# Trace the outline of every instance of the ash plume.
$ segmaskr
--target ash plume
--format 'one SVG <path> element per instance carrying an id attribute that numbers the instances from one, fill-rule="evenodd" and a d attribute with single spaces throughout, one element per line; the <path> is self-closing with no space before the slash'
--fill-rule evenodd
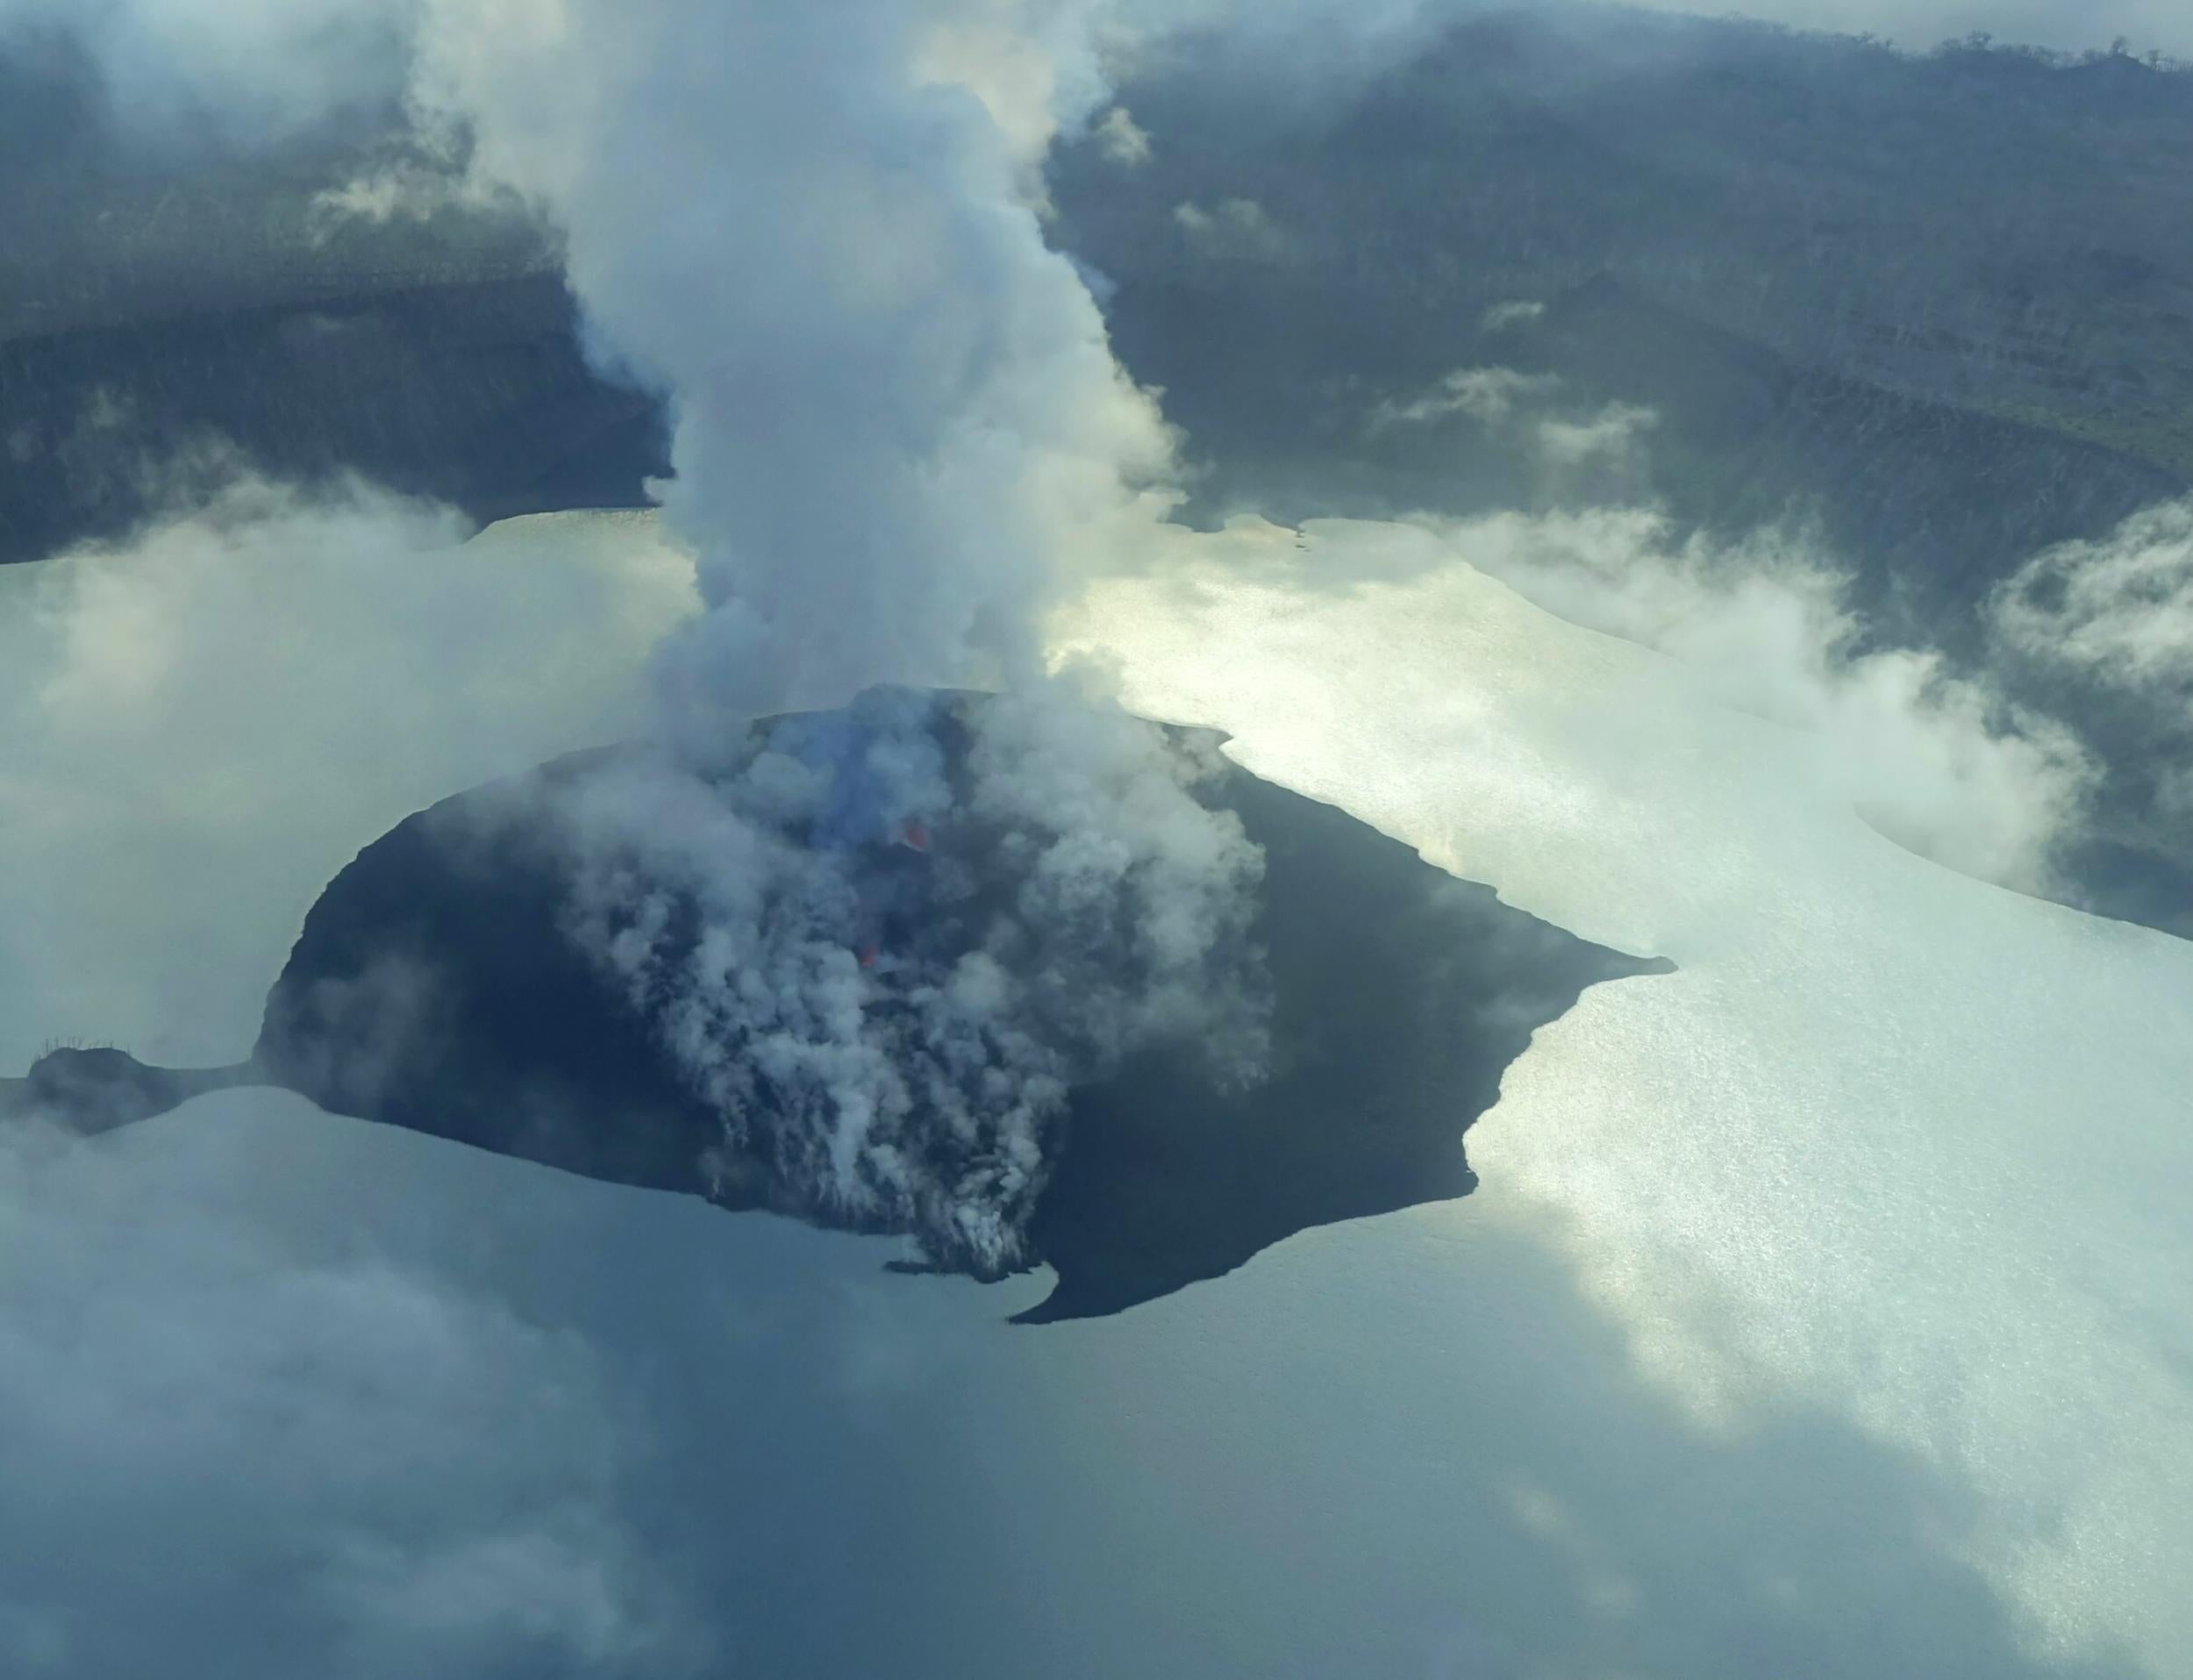
<path id="1" fill-rule="evenodd" d="M 1261 1058 L 1257 963 L 1247 940 L 1261 862 L 1235 823 L 1196 802 L 1193 756 L 1159 731 L 1057 684 L 1042 665 L 1039 618 L 1075 581 L 1147 539 L 1175 504 L 1173 439 L 1154 400 L 1122 372 L 1082 272 L 1046 242 L 1038 167 L 1054 133 L 1104 108 L 1096 51 L 1105 8 L 969 0 L 828 0 L 796 8 L 575 3 L 428 8 L 412 97 L 425 125 L 462 125 L 481 182 L 523 196 L 559 228 L 598 358 L 664 392 L 674 418 L 673 476 L 659 487 L 667 521 L 696 549 L 705 611 L 659 653 L 659 754 L 586 787 L 568 818 L 584 842 L 569 931 L 611 970 L 724 1123 L 725 1170 L 760 1171 L 778 1204 L 914 1236 L 936 1260 L 990 1276 L 1013 1266 L 1072 1083 L 1161 1039 L 1206 1040 L 1227 1076 L 1247 1076 Z M 754 715 L 838 703 L 870 684 L 945 681 L 1005 688 L 1007 699 L 953 719 L 903 694 L 874 694 L 838 722 L 780 722 L 758 755 L 741 755 Z"/>
<path id="2" fill-rule="evenodd" d="M 995 1277 L 1025 1262 L 1022 1233 L 1045 1183 L 1071 1090 L 1144 1046 L 1171 1040 L 1197 1046 L 1217 1083 L 1253 1077 L 1265 1054 L 1262 962 L 1249 936 L 1262 860 L 1230 812 L 1209 811 L 1193 797 L 1211 762 L 1123 712 L 1046 695 L 977 698 L 876 689 L 843 711 L 790 715 L 765 726 L 736 767 L 704 777 L 665 754 L 625 761 L 582 780 L 554 811 L 578 861 L 566 930 L 613 978 L 723 1129 L 706 1170 L 719 1194 L 759 1183 L 771 1205 L 828 1223 L 912 1234 L 936 1263 Z"/>

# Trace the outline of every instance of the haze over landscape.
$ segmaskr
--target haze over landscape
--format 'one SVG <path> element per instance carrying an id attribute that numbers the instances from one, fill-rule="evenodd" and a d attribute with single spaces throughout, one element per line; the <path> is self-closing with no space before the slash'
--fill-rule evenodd
<path id="1" fill-rule="evenodd" d="M 666 0 L 315 0 L 240 10 L 181 0 L 0 1 L 0 1669 L 32 1675 L 2185 1675 L 2193 1672 L 2193 34 L 2171 6 L 1800 4 L 1712 20 L 1661 7 L 873 0 L 781 7 Z"/>

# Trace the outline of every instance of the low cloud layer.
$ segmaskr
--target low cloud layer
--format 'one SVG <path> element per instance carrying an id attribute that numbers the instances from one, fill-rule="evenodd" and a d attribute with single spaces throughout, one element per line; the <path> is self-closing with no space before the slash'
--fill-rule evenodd
<path id="1" fill-rule="evenodd" d="M 261 1093 L 184 1113 L 173 1136 L 141 1135 L 119 1152 L 69 1141 L 19 1121 L 0 1129 L 0 1394 L 12 1446 L 0 1475 L 0 1663 L 12 1676 L 315 1672 L 355 1680 L 396 1673 L 668 1676 L 693 1672 L 708 1640 L 651 1578 L 618 1505 L 622 1465 L 636 1450 L 617 1424 L 619 1380 L 583 1340 L 520 1315 L 491 1290 L 451 1278 L 397 1233 L 331 1214 L 316 1222 L 296 1216 L 367 1161 L 318 1128 L 328 1123 L 293 1099 Z M 483 1158 L 448 1163 L 448 1189 L 494 1199 L 527 1188 L 490 1183 Z"/>
<path id="2" fill-rule="evenodd" d="M 2032 892 L 2055 890 L 2057 848 L 2078 826 L 2096 769 L 2074 735 L 2056 720 L 2013 706 L 1988 677 L 1960 675 L 1937 653 L 1866 647 L 1862 624 L 1846 609 L 1844 576 L 1802 533 L 1764 532 L 1736 545 L 1678 537 L 1662 513 L 1634 508 L 1435 524 L 1442 537 L 1486 571 L 1563 618 L 1668 653 L 1689 668 L 1709 697 L 1796 730 L 1818 773 L 1890 839 L 1961 871 Z"/>
<path id="3" fill-rule="evenodd" d="M 665 518 L 698 551 L 709 616 L 666 660 L 668 726 L 689 740 L 725 719 L 792 703 L 841 700 L 864 682 L 1027 671 L 1032 616 L 1068 576 L 1172 505 L 1170 434 L 1113 359 L 1097 308 L 1073 263 L 1047 246 L 1031 193 L 1033 168 L 1055 125 L 1084 119 L 1102 84 L 1083 85 L 1089 8 L 1032 11 L 894 3 L 811 7 L 782 18 L 684 3 L 629 11 L 593 4 L 514 19 L 452 4 L 436 8 L 425 39 L 420 97 L 466 119 L 478 138 L 474 170 L 537 202 L 567 236 L 570 275 L 604 355 L 670 396 L 675 477 L 663 488 Z"/>
<path id="4" fill-rule="evenodd" d="M 2000 884 L 2175 926 L 2153 890 L 2129 889 L 2105 853 L 2129 845 L 2168 869 L 2193 862 L 2183 819 L 2193 798 L 2193 513 L 2181 502 L 2148 508 L 2103 539 L 2056 547 L 2030 558 L 1985 603 L 1974 646 L 1955 658 L 1933 647 L 1892 645 L 1858 611 L 1852 564 L 1797 517 L 1733 538 L 1684 530 L 1649 490 L 1656 413 L 1631 404 L 1577 405 L 1561 377 L 1490 365 L 1458 369 L 1430 390 L 1389 397 L 1368 411 L 1368 428 L 1424 427 L 1461 451 L 1487 442 L 1511 450 L 1541 511 L 1418 519 L 1531 600 L 1569 620 L 1676 656 L 1716 700 L 1798 730 L 1824 776 L 1884 834 L 1933 860 Z"/>
<path id="5" fill-rule="evenodd" d="M 48 1037 L 119 1043 L 155 1062 L 227 1063 L 249 1047 L 265 991 L 317 891 L 360 847 L 413 809 L 569 747 L 631 734 L 648 716 L 647 689 L 634 668 L 646 648 L 695 607 L 690 560 L 661 542 L 650 524 L 609 518 L 589 528 L 523 520 L 464 546 L 454 515 L 360 487 L 306 495 L 246 478 L 118 543 L 0 574 L 0 854 L 11 888 L 0 899 L 0 1074 L 19 1074 Z"/>
<path id="6" fill-rule="evenodd" d="M 1332 521 L 1267 538 L 1262 575 L 1236 559 L 1103 588 L 1061 626 L 1070 644 L 1112 650 L 1133 703 L 1230 728 L 1247 767 L 1344 805 L 1520 906 L 1618 947 L 1666 952 L 1678 968 L 1667 980 L 1600 988 L 1535 1041 L 1469 1140 L 1483 1187 L 1460 1214 L 1547 1233 L 1648 1379 L 1725 1441 L 1746 1441 L 1789 1399 L 1823 1404 L 1965 1491 L 1937 1508 L 1939 1541 L 1998 1590 L 2037 1668 L 2175 1675 L 2193 1628 L 2172 1565 L 2185 1553 L 2193 1395 L 2183 1361 L 2181 1199 L 2193 1176 L 2183 1111 L 2193 945 L 1994 890 L 1887 845 L 1851 814 L 1864 742 L 1786 727 L 1714 691 L 1714 667 L 1566 625 L 1491 575 L 1492 532 Z M 1894 1591 L 1882 1578 L 1854 1596 L 1799 1569 L 1756 1590 L 1815 1605 L 1825 1620 L 1808 1661 L 1825 1668 L 1852 1605 Z M 1961 1637 L 1935 1667 L 2005 1668 Z M 1728 1646 L 1689 1672 L 1759 1667 L 1749 1647 Z M 1925 710 L 1903 707 L 1895 731 L 1922 726 Z M 1639 1648 L 1616 1616 L 1621 1661 Z"/>
<path id="7" fill-rule="evenodd" d="M 1649 443 L 1661 418 L 1652 408 L 1625 402 L 1580 403 L 1561 375 L 1487 364 L 1454 369 L 1428 390 L 1384 398 L 1370 408 L 1365 423 L 1373 438 L 1398 427 L 1473 428 L 1484 438 L 1519 450 L 1535 475 L 1541 495 L 1552 501 L 1571 506 L 1632 499 L 1645 483 Z M 1483 318 L 1487 332 L 1511 331 L 1536 319 L 1543 306 L 1512 303 L 1494 305 Z"/>
<path id="8" fill-rule="evenodd" d="M 2167 990 L 2138 1002 L 2168 941 L 1985 892 L 1904 856 L 1852 824 L 1782 730 L 1712 704 L 1668 661 L 1544 620 L 1496 583 L 1442 579 L 1420 527 L 1311 532 L 1347 575 L 1419 583 L 1230 597 L 1261 556 L 1297 555 L 1295 533 L 1248 528 L 1182 542 L 1218 561 L 1206 592 L 1132 584 L 1130 691 L 1183 715 L 1224 696 L 1250 756 L 1575 926 L 1681 959 L 1677 976 L 1601 990 L 1523 1059 L 1472 1148 L 1487 1185 L 1463 1205 L 1304 1233 L 1230 1278 L 1111 1320 L 1018 1332 L 998 1319 L 1045 1288 L 882 1276 L 884 1250 L 318 1116 L 287 1097 L 230 1094 L 90 1145 L 17 1132 L 1 1157 L 0 1379 L 29 1449 L 2 1456 L 0 1651 L 68 1677 L 163 1663 L 179 1675 L 681 1676 L 734 1663 L 932 1674 L 1144 1671 L 1192 1648 L 1209 1674 L 1310 1676 L 1431 1659 L 1503 1677 L 1561 1662 L 1691 1679 L 1771 1659 L 1854 1679 L 1877 1674 L 1879 1642 L 2016 1676 L 2168 1673 L 2110 1655 L 2127 1641 L 2172 1649 L 2179 1399 L 2139 1332 L 2178 1308 L 2134 1290 L 2173 1226 L 2150 1206 L 2175 1131 L 2132 1199 L 2111 1179 L 2133 1118 L 2175 1114 Z M 543 582 L 531 626 L 481 615 L 480 668 L 576 681 L 601 597 L 568 584 L 581 559 L 622 589 L 651 548 L 645 519 L 532 520 L 380 571 L 381 619 L 337 570 L 306 570 L 277 604 L 298 625 L 408 623 L 461 611 L 440 562 L 462 558 Z M 261 731 L 236 773 L 264 813 L 325 715 L 370 703 L 340 662 L 290 658 L 272 619 L 218 650 Z M 2076 1031 L 2116 1033 L 2106 1142 L 2060 1121 L 2088 1063 L 1999 1064 L 2004 1021 L 2062 1020 L 2067 973 L 2118 976 Z M 182 921 L 137 920 L 114 969 L 178 973 L 254 999 L 267 976 Z M 490 686 L 444 691 L 432 740 L 454 774 L 506 745 Z M 281 875 L 291 834 L 264 821 L 237 831 L 225 905 Z M 358 755 L 350 825 L 416 798 L 410 755 Z M 154 824 L 114 830 L 107 883 L 158 872 L 168 841 Z M 1325 1513 L 1285 1547 L 1243 1543 L 1279 1522 L 1275 1504 Z M 67 1012 L 33 992 L 9 1017 L 33 1033 Z M 63 941 L 105 913 L 96 891 L 68 900 Z M 536 755 L 595 738 L 574 697 L 568 739 L 524 743 Z M 1379 1418 L 1377 1450 L 1333 1419 Z"/>

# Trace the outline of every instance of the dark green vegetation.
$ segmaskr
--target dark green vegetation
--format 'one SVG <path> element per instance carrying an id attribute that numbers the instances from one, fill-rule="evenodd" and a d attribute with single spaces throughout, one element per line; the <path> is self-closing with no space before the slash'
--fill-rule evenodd
<path id="1" fill-rule="evenodd" d="M 39 558 L 80 540 L 111 537 L 244 465 L 284 482 L 315 483 L 348 474 L 454 505 L 480 522 L 554 508 L 639 505 L 646 476 L 668 468 L 661 417 L 653 398 L 602 381 L 589 367 L 578 344 L 573 304 L 557 276 L 544 275 L 363 292 L 304 305 L 274 304 L 0 340 L 0 560 Z"/>
<path id="2" fill-rule="evenodd" d="M 525 218 L 449 202 L 382 220 L 334 213 L 321 197 L 339 184 L 405 170 L 432 184 L 421 159 L 389 137 L 392 112 L 360 111 L 276 146 L 240 146 L 214 135 L 142 134 L 105 100 L 89 68 L 64 45 L 18 31 L 0 56 L 0 562 L 39 558 L 83 540 L 115 537 L 240 465 L 307 484 L 347 472 L 455 505 L 479 520 L 560 507 L 639 504 L 646 475 L 667 468 L 661 416 L 653 399 L 601 380 L 588 366 L 552 244 Z"/>
<path id="3" fill-rule="evenodd" d="M 1148 161 L 1128 168 L 1088 141 L 1061 161 L 1054 183 L 1073 247 L 1118 284 L 1107 307 L 1122 354 L 1210 462 L 1205 511 L 1254 503 L 1274 512 L 1467 511 L 1599 493 L 1653 494 L 1685 522 L 1730 532 L 1791 515 L 1814 521 L 1897 633 L 1960 644 L 1976 595 L 2039 546 L 2106 526 L 2193 480 L 2193 73 L 2112 54 L 2082 61 L 1968 46 L 1915 58 L 1867 42 L 1609 9 L 1571 8 L 1475 18 L 1400 63 L 1325 73 L 1329 55 L 1231 53 L 1196 41 L 1144 68 L 1119 93 L 1153 142 Z M 1451 369 L 1486 364 L 1560 375 L 1562 412 L 1618 401 L 1654 410 L 1639 484 L 1548 483 L 1522 451 L 1465 416 L 1417 428 L 1369 425 L 1378 404 L 1419 396 Z M 1176 211 L 1255 204 L 1264 238 L 1198 238 Z M 1544 315 L 1488 325 L 1487 311 L 1514 302 L 1544 305 Z"/>

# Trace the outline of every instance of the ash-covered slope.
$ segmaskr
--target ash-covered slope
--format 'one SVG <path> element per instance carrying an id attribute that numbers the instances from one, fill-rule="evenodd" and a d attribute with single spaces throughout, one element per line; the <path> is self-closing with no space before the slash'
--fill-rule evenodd
<path id="1" fill-rule="evenodd" d="M 1232 812 L 1265 859 L 1250 934 L 1268 976 L 1271 1052 L 1260 1078 L 1230 1079 L 1195 1042 L 1147 1040 L 1075 1086 L 1046 1142 L 1021 1261 L 1054 1267 L 1059 1285 L 1032 1319 L 1106 1314 L 1225 1272 L 1296 1230 L 1468 1192 L 1462 1131 L 1497 1098 L 1503 1069 L 1592 983 L 1665 969 L 1578 940 L 1445 874 L 1355 819 L 1227 766 L 1197 790 L 1207 805 Z M 361 852 L 316 904 L 270 998 L 251 1062 L 189 1076 L 145 1068 L 117 1052 L 56 1051 L 0 1101 L 59 1111 L 88 1130 L 149 1116 L 211 1085 L 262 1082 L 298 1091 L 330 1111 L 374 1119 L 604 1180 L 699 1195 L 731 1210 L 770 1209 L 854 1230 L 911 1233 L 904 1220 L 811 1195 L 795 1146 L 763 1105 L 735 1137 L 664 1040 L 662 1025 L 570 934 L 578 860 L 554 810 L 576 790 L 635 755 L 617 748 L 561 759 L 524 778 L 470 791 L 415 815 Z M 889 979 L 899 956 L 944 957 L 982 941 L 1014 888 L 1011 839 L 970 826 L 966 833 L 862 847 L 851 920 L 869 1012 L 911 1008 Z M 947 1169 L 965 1140 L 940 1123 L 924 1134 Z M 973 1257 L 928 1246 L 938 1269 L 985 1273 Z M 990 703 L 962 695 L 949 704 L 962 720 Z"/>

